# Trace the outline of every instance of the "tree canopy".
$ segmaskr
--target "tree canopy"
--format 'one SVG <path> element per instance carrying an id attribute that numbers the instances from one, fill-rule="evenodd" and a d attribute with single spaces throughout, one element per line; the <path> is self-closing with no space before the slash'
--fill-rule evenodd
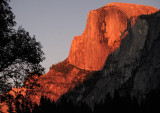
<path id="1" fill-rule="evenodd" d="M 35 36 L 31 37 L 29 33 L 25 29 L 20 26 L 16 31 L 15 27 L 16 23 L 14 19 L 15 19 L 15 16 L 11 10 L 11 8 L 9 5 L 8 0 L 1 0 L 0 3 L 0 90 L 4 90 L 4 91 L 9 88 L 7 88 L 9 83 L 8 82 L 9 79 L 12 79 L 14 83 L 13 85 L 20 86 L 22 85 L 22 81 L 24 81 L 24 78 L 31 72 L 43 73 L 44 69 L 40 64 L 45 58 L 44 59 L 44 54 L 42 50 L 42 46 L 41 46 L 40 42 L 37 42 Z"/>

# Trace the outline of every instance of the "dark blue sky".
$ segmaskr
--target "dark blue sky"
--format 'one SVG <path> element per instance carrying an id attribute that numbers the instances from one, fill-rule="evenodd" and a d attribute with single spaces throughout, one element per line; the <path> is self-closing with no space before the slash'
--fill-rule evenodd
<path id="1" fill-rule="evenodd" d="M 17 25 L 18 26 L 22 25 L 31 35 L 36 35 L 36 39 L 41 42 L 43 46 L 43 50 L 45 54 L 46 59 L 42 64 L 46 69 L 46 71 L 48 71 L 50 66 L 63 60 L 68 56 L 71 44 L 73 37 L 77 35 L 81 35 L 85 28 L 87 19 L 87 15 L 90 10 L 93 10 L 101 7 L 109 3 L 114 2 L 122 2 L 138 4 L 153 6 L 159 9 L 160 9 L 160 0 L 11 0 L 10 5 L 12 8 L 13 13 L 16 15 L 16 19 Z"/>

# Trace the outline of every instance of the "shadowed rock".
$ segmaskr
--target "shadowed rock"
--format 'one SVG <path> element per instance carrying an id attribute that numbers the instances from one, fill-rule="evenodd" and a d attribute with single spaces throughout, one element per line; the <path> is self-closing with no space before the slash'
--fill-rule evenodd
<path id="1" fill-rule="evenodd" d="M 94 77 L 89 80 L 85 81 L 81 86 L 76 88 L 71 92 L 70 92 L 62 97 L 72 100 L 75 103 L 82 102 L 86 102 L 93 110 L 93 108 L 96 102 L 97 103 L 104 102 L 106 95 L 109 94 L 113 97 L 115 93 L 115 89 L 116 90 L 120 93 L 120 96 L 125 96 L 128 94 L 137 98 L 138 99 L 144 98 L 145 100 L 145 97 L 150 91 L 155 90 L 155 91 L 159 90 L 160 82 L 160 12 L 156 12 L 155 14 L 147 15 L 143 15 L 138 18 L 128 34 L 122 41 L 119 48 L 116 51 L 109 55 L 102 70 L 97 74 L 92 76 Z"/>

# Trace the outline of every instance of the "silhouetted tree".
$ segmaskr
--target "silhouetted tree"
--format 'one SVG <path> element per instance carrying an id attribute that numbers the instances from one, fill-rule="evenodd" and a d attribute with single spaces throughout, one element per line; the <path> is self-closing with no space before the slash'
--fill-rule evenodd
<path id="1" fill-rule="evenodd" d="M 29 73 L 30 72 L 37 72 L 43 73 L 44 69 L 40 64 L 44 59 L 43 55 L 44 55 L 43 51 L 41 49 L 42 47 L 40 43 L 36 41 L 35 36 L 31 37 L 27 31 L 24 28 L 20 27 L 19 26 L 18 30 L 15 30 L 14 27 L 16 24 L 16 22 L 14 20 L 15 17 L 11 10 L 11 8 L 8 3 L 10 1 L 6 0 L 1 0 L 0 3 L 0 81 L 2 81 L 4 82 L 1 82 L 0 89 L 1 90 L 4 92 L 9 89 L 11 88 L 6 85 L 12 86 L 9 85 L 8 81 L 12 81 L 13 84 L 11 85 L 18 87 L 18 86 L 22 86 L 24 79 Z"/>
<path id="2" fill-rule="evenodd" d="M 57 107 L 54 101 L 52 103 L 51 100 L 46 97 L 42 96 L 40 101 L 40 105 L 35 104 L 33 109 L 32 112 L 33 113 L 47 113 L 45 112 L 50 113 L 59 113 L 59 111 L 57 111 Z"/>

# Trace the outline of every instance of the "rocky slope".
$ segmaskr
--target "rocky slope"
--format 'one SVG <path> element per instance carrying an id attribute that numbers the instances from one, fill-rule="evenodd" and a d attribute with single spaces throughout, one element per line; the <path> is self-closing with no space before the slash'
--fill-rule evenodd
<path id="1" fill-rule="evenodd" d="M 3 113 L 2 111 L 4 111 L 4 113 L 8 113 L 7 110 L 8 112 L 10 108 L 8 107 L 11 105 L 14 112 L 16 111 L 16 106 L 17 100 L 21 103 L 20 106 L 23 104 L 25 105 L 22 106 L 25 107 L 29 106 L 29 107 L 32 111 L 32 107 L 33 109 L 35 103 L 39 105 L 41 97 L 44 96 L 48 98 L 52 101 L 54 100 L 56 102 L 61 96 L 69 91 L 70 91 L 75 87 L 82 83 L 83 83 L 83 81 L 89 78 L 93 75 L 94 72 L 93 71 L 89 71 L 78 68 L 68 63 L 68 59 L 64 60 L 64 61 L 54 65 L 51 67 L 49 72 L 44 75 L 40 75 L 32 73 L 28 76 L 25 82 L 24 87 L 20 88 L 13 88 L 12 90 L 5 94 L 2 94 L 0 97 L 0 111 Z M 27 105 L 23 103 L 29 103 L 29 105 Z M 23 108 L 21 107 L 20 107 L 21 111 Z"/>
<path id="2" fill-rule="evenodd" d="M 135 97 L 138 99 L 144 98 L 145 100 L 145 97 L 150 91 L 159 89 L 160 83 L 160 12 L 157 12 L 157 13 L 149 15 L 143 15 L 138 18 L 135 23 L 129 31 L 128 29 L 128 34 L 122 41 L 119 48 L 114 52 L 110 55 L 108 57 L 102 70 L 97 74 L 92 76 L 94 77 L 89 80 L 85 81 L 81 86 L 77 87 L 72 91 L 65 95 L 67 99 L 71 99 L 74 103 L 83 102 L 87 103 L 92 109 L 94 105 L 94 104 L 105 100 L 106 95 L 109 94 L 113 97 L 116 89 L 120 94 L 120 96 L 124 96 L 129 93 L 130 95 Z"/>
<path id="3" fill-rule="evenodd" d="M 128 29 L 127 23 L 128 19 L 131 19 L 131 26 L 133 26 L 137 17 L 140 15 L 145 14 L 150 14 L 159 10 L 153 7 L 134 4 L 122 3 L 110 3 L 103 7 L 89 12 L 87 22 L 86 28 L 81 36 L 77 36 L 73 39 L 68 59 L 70 64 L 71 64 L 82 69 L 93 70 L 99 70 L 103 68 L 105 61 L 109 54 L 116 50 L 120 45 L 121 40 L 125 37 L 127 33 L 128 33 L 126 29 Z"/>

